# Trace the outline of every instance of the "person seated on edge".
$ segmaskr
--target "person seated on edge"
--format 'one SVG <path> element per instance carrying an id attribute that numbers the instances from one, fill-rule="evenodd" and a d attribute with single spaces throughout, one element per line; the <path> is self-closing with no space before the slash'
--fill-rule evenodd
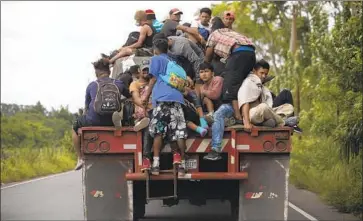
<path id="1" fill-rule="evenodd" d="M 167 76 L 171 73 L 167 73 L 170 60 L 167 55 L 168 49 L 168 41 L 164 39 L 156 39 L 153 41 L 154 55 L 151 60 L 149 72 L 153 76 L 150 80 L 149 87 L 143 101 L 144 105 L 148 103 L 149 98 L 152 91 L 152 101 L 153 109 L 152 116 L 149 127 L 150 133 L 154 140 L 153 145 L 154 154 L 151 172 L 154 175 L 158 175 L 160 171 L 160 163 L 159 158 L 164 138 L 166 138 L 170 145 L 174 153 L 173 156 L 173 165 L 179 165 L 178 172 L 181 175 L 185 174 L 185 162 L 184 153 L 186 148 L 187 130 L 184 114 L 182 107 L 184 104 L 184 100 L 182 92 L 170 85 L 163 77 Z"/>
<path id="2" fill-rule="evenodd" d="M 229 105 L 233 106 L 230 114 L 229 112 L 229 108 L 225 109 L 224 114 L 228 115 L 232 114 L 236 120 L 242 122 L 242 117 L 239 111 L 237 97 L 238 91 L 243 81 L 252 70 L 256 61 L 255 48 L 251 40 L 245 36 L 239 33 L 225 27 L 221 18 L 215 16 L 212 28 L 212 32 L 209 37 L 205 56 L 205 61 L 210 63 L 214 53 L 226 60 L 225 70 L 222 74 L 223 78 L 222 100 L 223 104 Z"/>
<path id="3" fill-rule="evenodd" d="M 221 103 L 220 99 L 222 91 L 223 82 L 223 78 L 219 76 L 214 76 L 213 68 L 211 64 L 207 63 L 202 63 L 200 66 L 200 77 L 203 82 L 203 84 L 201 88 L 201 99 L 204 106 L 208 113 L 205 117 L 205 118 L 209 124 L 213 124 L 213 115 L 215 110 L 217 110 L 222 103 Z"/>
<path id="4" fill-rule="evenodd" d="M 226 27 L 227 28 L 232 29 L 233 24 L 235 20 L 235 17 L 234 12 L 230 11 L 225 11 L 223 14 L 223 22 Z"/>
<path id="5" fill-rule="evenodd" d="M 262 84 L 267 76 L 269 71 L 269 64 L 264 60 L 259 60 L 256 64 L 253 70 L 252 74 L 249 74 L 242 84 L 242 85 L 238 92 L 238 103 L 241 110 L 243 116 L 244 128 L 246 131 L 250 131 L 254 125 L 271 127 L 282 126 L 286 125 L 286 123 L 282 117 L 272 107 L 273 100 L 270 91 Z M 280 113 L 291 114 L 293 111 L 293 106 L 289 103 L 285 110 Z"/>
<path id="6" fill-rule="evenodd" d="M 165 33 L 163 34 L 167 37 L 172 36 L 177 36 L 177 31 L 180 31 L 188 34 L 188 36 L 192 36 L 199 41 L 203 42 L 204 40 L 202 36 L 200 35 L 198 31 L 190 27 L 185 26 L 178 24 L 181 20 L 181 15 L 184 13 L 175 7 L 174 9 L 170 10 L 169 14 L 169 18 L 164 21 L 164 24 L 160 32 L 161 33 Z"/>
<path id="7" fill-rule="evenodd" d="M 150 20 L 152 25 L 155 29 L 158 34 L 161 30 L 164 24 L 156 19 L 156 17 L 155 13 L 152 9 L 149 9 L 145 10 L 145 12 L 147 16 L 147 19 L 149 22 Z"/>
<path id="8" fill-rule="evenodd" d="M 199 12 L 199 16 L 198 20 L 196 20 L 192 21 L 191 26 L 194 29 L 199 32 L 199 34 L 203 37 L 204 41 L 205 44 L 207 41 L 211 31 L 210 27 L 210 23 L 212 12 L 210 8 L 201 8 Z M 203 46 L 202 43 L 191 36 L 190 37 L 188 36 L 190 40 L 191 40 L 199 46 L 199 47 L 204 48 L 204 44 Z"/>
<path id="9" fill-rule="evenodd" d="M 110 70 L 108 61 L 105 59 L 100 59 L 92 63 L 96 74 L 97 80 L 92 82 L 87 86 L 85 100 L 85 106 L 83 115 L 77 118 L 73 123 L 72 138 L 74 147 L 78 157 L 78 161 L 75 170 L 81 169 L 84 163 L 81 157 L 81 141 L 78 135 L 78 129 L 89 126 L 115 126 L 119 129 L 121 127 L 122 113 L 121 94 L 127 98 L 131 97 L 129 93 L 126 89 L 122 81 L 109 78 Z"/>
<path id="10" fill-rule="evenodd" d="M 120 48 L 118 54 L 116 55 L 110 59 L 110 63 L 113 64 L 117 59 L 134 54 L 139 49 L 143 48 L 147 50 L 151 50 L 152 46 L 152 41 L 153 37 L 156 33 L 156 31 L 151 22 L 147 20 L 147 15 L 146 15 L 145 11 L 138 10 L 135 14 L 136 25 L 141 27 L 140 30 L 140 35 L 137 42 L 131 45 L 123 47 Z"/>
<path id="11" fill-rule="evenodd" d="M 299 119 L 296 115 L 294 118 L 293 105 L 293 97 L 291 91 L 285 88 L 286 89 L 282 89 L 280 93 L 276 96 L 273 92 L 269 91 L 272 97 L 273 102 L 272 107 L 274 111 L 285 119 L 285 125 L 292 127 L 293 127 L 294 131 L 298 133 L 302 133 L 302 129 L 297 125 L 299 121 Z M 272 80 L 275 76 L 266 75 L 268 76 L 263 80 L 263 85 L 267 84 L 268 82 Z"/>

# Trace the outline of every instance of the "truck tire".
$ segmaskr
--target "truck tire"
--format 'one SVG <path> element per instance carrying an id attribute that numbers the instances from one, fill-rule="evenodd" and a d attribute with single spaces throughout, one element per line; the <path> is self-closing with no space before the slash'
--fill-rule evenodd
<path id="1" fill-rule="evenodd" d="M 134 182 L 133 187 L 133 219 L 134 221 L 138 221 L 140 219 L 145 217 L 146 198 L 145 187 L 143 182 Z"/>

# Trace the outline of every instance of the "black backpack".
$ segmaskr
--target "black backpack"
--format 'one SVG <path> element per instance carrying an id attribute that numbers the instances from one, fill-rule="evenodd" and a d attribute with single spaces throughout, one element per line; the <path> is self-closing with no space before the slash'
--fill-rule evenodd
<path id="1" fill-rule="evenodd" d="M 107 79 L 109 80 L 101 81 L 96 81 L 98 87 L 96 96 L 94 104 L 94 109 L 97 114 L 102 115 L 106 115 L 113 114 L 113 112 L 120 111 L 121 109 L 121 95 L 119 89 L 115 83 L 115 79 Z"/>
<path id="2" fill-rule="evenodd" d="M 123 46 L 124 47 L 129 46 L 137 42 L 139 38 L 140 34 L 140 32 L 136 31 L 134 31 L 130 33 L 126 42 Z"/>
<path id="3" fill-rule="evenodd" d="M 135 106 L 133 102 L 131 100 L 127 99 L 124 103 L 123 110 L 123 116 L 122 125 L 127 126 L 134 126 L 134 120 L 135 120 L 133 116 L 135 108 Z"/>

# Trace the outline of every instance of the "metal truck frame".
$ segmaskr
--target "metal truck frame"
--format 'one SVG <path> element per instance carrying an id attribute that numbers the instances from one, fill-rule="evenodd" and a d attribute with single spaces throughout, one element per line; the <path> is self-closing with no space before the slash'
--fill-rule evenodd
<path id="1" fill-rule="evenodd" d="M 200 206 L 206 204 L 207 200 L 214 199 L 230 201 L 231 215 L 235 221 L 260 220 L 288 220 L 288 185 L 291 144 L 292 128 L 288 127 L 271 128 L 263 127 L 254 127 L 251 132 L 245 132 L 242 125 L 225 128 L 222 146 L 222 160 L 216 161 L 203 160 L 203 156 L 211 150 L 211 132 L 203 138 L 192 132 L 186 142 L 187 164 L 188 172 L 183 176 L 178 175 L 172 164 L 172 158 L 170 146 L 166 145 L 162 151 L 160 160 L 161 174 L 157 176 L 141 173 L 142 157 L 142 133 L 133 131 L 132 127 L 124 127 L 119 131 L 112 127 L 84 127 L 79 130 L 81 141 L 82 156 L 86 162 L 83 170 L 84 211 L 86 220 L 114 220 L 137 221 L 145 216 L 145 205 L 152 200 L 162 200 L 164 205 L 172 206 L 178 204 L 179 200 L 188 200 L 191 204 Z M 121 72 L 125 71 L 123 67 L 130 66 L 133 62 L 139 64 L 147 64 L 150 57 L 131 57 L 132 61 L 128 58 L 117 60 L 112 76 L 114 78 Z"/>

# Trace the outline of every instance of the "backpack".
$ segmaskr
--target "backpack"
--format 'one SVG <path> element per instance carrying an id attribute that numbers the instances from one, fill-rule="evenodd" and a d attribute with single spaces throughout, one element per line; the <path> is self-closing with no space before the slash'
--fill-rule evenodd
<path id="1" fill-rule="evenodd" d="M 160 75 L 160 77 L 165 83 L 174 88 L 180 91 L 180 92 L 184 92 L 184 88 L 187 83 L 187 76 L 185 70 L 175 62 L 170 60 L 168 62 L 165 75 Z"/>
<path id="2" fill-rule="evenodd" d="M 140 32 L 136 31 L 134 31 L 130 33 L 126 42 L 123 46 L 124 47 L 129 46 L 137 42 L 139 38 L 140 34 Z"/>
<path id="3" fill-rule="evenodd" d="M 109 79 L 105 81 L 99 81 L 101 82 L 96 81 L 98 87 L 96 96 L 94 104 L 94 109 L 97 114 L 102 115 L 106 115 L 113 114 L 113 112 L 120 111 L 121 109 L 121 95 L 119 89 L 115 83 L 115 80 L 111 79 Z"/>
<path id="4" fill-rule="evenodd" d="M 135 107 L 134 102 L 133 104 L 132 100 L 127 99 L 124 103 L 123 108 L 123 114 L 122 125 L 127 126 L 134 126 L 134 122 L 135 120 L 133 116 L 134 115 Z"/>

